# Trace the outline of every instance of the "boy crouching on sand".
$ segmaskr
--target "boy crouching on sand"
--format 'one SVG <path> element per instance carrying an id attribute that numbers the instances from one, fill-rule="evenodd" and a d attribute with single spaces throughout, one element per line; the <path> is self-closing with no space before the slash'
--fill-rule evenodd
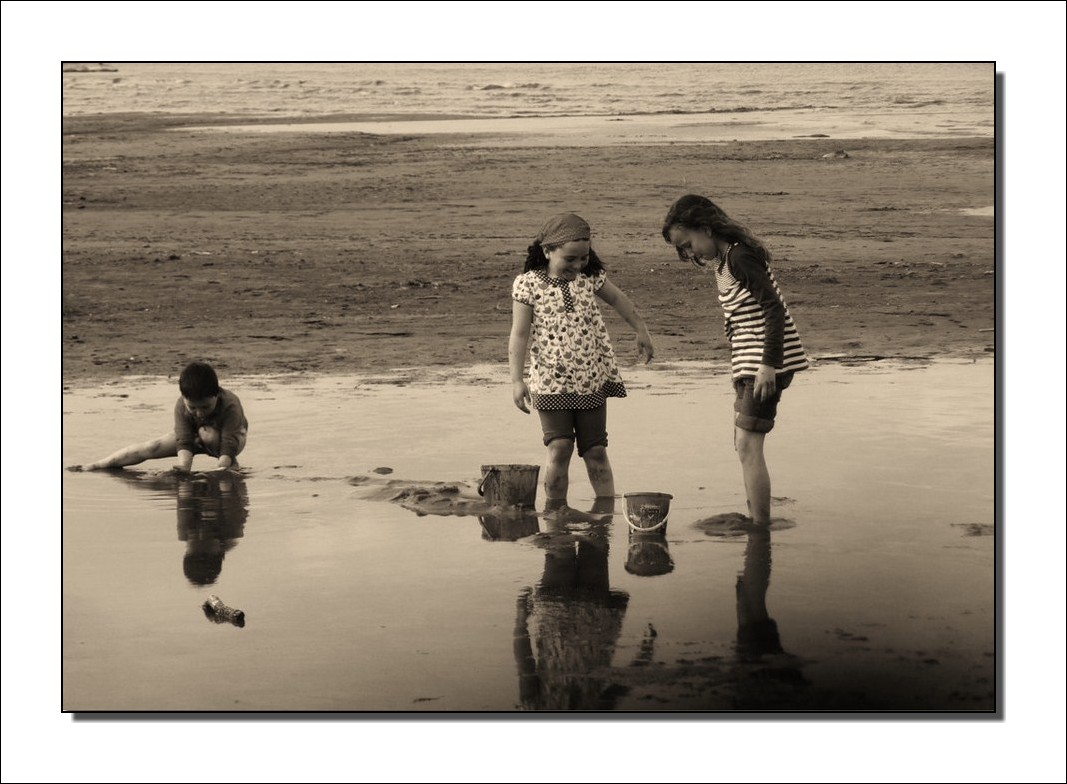
<path id="1" fill-rule="evenodd" d="M 174 412 L 174 430 L 162 437 L 123 448 L 102 460 L 82 466 L 72 466 L 71 470 L 95 470 L 117 468 L 137 464 L 149 459 L 178 457 L 178 464 L 175 469 L 184 472 L 189 472 L 195 454 L 207 454 L 218 459 L 215 469 L 223 470 L 235 465 L 236 457 L 245 447 L 248 425 L 239 398 L 233 393 L 220 387 L 216 373 L 209 364 L 201 362 L 192 362 L 180 373 L 179 384 L 181 395 L 176 402 Z"/>

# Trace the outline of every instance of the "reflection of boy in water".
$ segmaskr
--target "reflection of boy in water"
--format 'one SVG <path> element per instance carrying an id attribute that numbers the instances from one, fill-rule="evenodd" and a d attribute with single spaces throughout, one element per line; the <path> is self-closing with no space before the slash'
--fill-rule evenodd
<path id="1" fill-rule="evenodd" d="M 160 474 L 145 474 L 137 472 L 118 472 L 116 476 L 135 486 L 168 496 L 173 493 L 177 501 L 177 522 L 178 540 L 188 543 L 182 567 L 188 580 L 197 585 L 207 585 L 215 582 L 221 572 L 223 556 L 237 544 L 234 540 L 242 537 L 248 513 L 248 495 L 243 475 L 234 471 L 212 472 L 180 475 L 170 471 Z"/>
<path id="2" fill-rule="evenodd" d="M 628 601 L 628 594 L 610 589 L 608 567 L 610 513 L 614 511 L 614 498 L 597 499 L 592 511 L 597 517 L 584 516 L 580 524 L 569 530 L 566 522 L 552 521 L 546 516 L 546 536 L 540 543 L 546 549 L 543 576 L 535 589 L 525 589 L 518 598 L 515 634 L 515 653 L 520 675 L 521 708 L 529 710 L 611 710 L 619 694 L 597 674 L 610 667 Z"/>
<path id="3" fill-rule="evenodd" d="M 236 545 L 235 540 L 243 536 L 244 524 L 248 515 L 248 498 L 243 478 L 238 474 L 212 474 L 199 474 L 178 484 L 177 501 L 178 539 L 187 543 L 183 564 L 184 574 L 189 581 L 197 585 L 213 584 L 220 574 L 225 554 Z"/>

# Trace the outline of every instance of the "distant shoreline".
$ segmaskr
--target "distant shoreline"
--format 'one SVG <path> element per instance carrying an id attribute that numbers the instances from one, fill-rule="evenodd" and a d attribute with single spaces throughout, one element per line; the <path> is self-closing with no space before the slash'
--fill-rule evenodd
<path id="1" fill-rule="evenodd" d="M 100 62 L 65 62 L 62 67 L 62 73 L 115 73 L 120 71 L 117 67 L 108 63 Z"/>
<path id="2" fill-rule="evenodd" d="M 282 117 L 221 114 L 117 113 L 63 116 L 63 133 L 68 134 L 109 130 L 176 130 L 229 133 L 302 133 L 307 134 L 356 133 L 392 136 L 461 136 L 475 138 L 496 137 L 510 146 L 539 146 L 558 144 L 570 146 L 589 146 L 639 144 L 717 144 L 742 141 L 783 141 L 813 139 L 849 141 L 876 139 L 934 139 L 993 138 L 994 128 L 944 123 L 942 131 L 915 130 L 881 112 L 837 114 L 808 109 L 614 115 L 521 116 L 511 117 L 413 113 L 372 113 Z"/>

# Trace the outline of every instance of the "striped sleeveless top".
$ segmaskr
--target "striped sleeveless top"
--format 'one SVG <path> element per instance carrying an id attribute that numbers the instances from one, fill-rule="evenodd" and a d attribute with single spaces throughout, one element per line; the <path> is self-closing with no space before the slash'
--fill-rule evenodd
<path id="1" fill-rule="evenodd" d="M 755 375 L 763 360 L 766 326 L 763 310 L 756 298 L 733 274 L 729 265 L 730 252 L 736 247 L 736 243 L 726 252 L 726 257 L 716 268 L 715 273 L 719 300 L 725 317 L 724 330 L 731 347 L 731 369 L 733 379 Z M 809 364 L 793 320 L 769 265 L 762 262 L 775 292 L 784 309 L 784 341 L 782 362 L 776 369 L 779 374 L 808 368 Z"/>

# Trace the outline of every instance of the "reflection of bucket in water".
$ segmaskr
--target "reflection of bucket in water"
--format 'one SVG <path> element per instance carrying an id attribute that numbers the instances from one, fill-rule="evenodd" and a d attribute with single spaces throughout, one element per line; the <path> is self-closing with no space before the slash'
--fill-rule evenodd
<path id="1" fill-rule="evenodd" d="M 521 506 L 533 508 L 535 504 L 538 479 L 540 467 L 536 465 L 511 464 L 483 465 L 481 468 L 483 476 L 477 490 L 490 506 Z"/>
<path id="2" fill-rule="evenodd" d="M 500 509 L 490 513 L 478 515 L 482 530 L 482 538 L 491 541 L 514 541 L 539 533 L 539 519 L 535 512 L 519 508 Z"/>
<path id="3" fill-rule="evenodd" d="M 630 532 L 627 556 L 625 567 L 627 572 L 640 576 L 654 576 L 666 574 L 673 571 L 674 564 L 669 552 L 667 540 L 661 529 L 653 532 L 643 532 L 633 529 Z"/>
<path id="4" fill-rule="evenodd" d="M 670 502 L 673 496 L 669 494 L 656 492 L 628 493 L 624 495 L 624 512 L 627 522 L 631 529 L 638 531 L 656 531 L 665 529 L 668 518 Z"/>

